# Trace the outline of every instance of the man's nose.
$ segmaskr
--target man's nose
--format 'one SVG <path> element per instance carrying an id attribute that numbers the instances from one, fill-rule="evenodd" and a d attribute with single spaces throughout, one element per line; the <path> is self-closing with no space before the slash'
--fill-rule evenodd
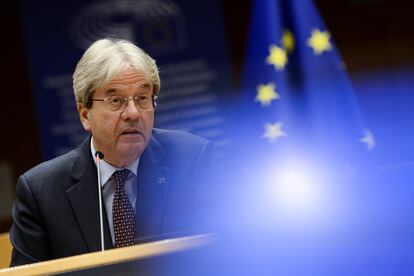
<path id="1" fill-rule="evenodd" d="M 142 112 L 139 107 L 135 104 L 134 99 L 130 98 L 129 98 L 124 111 L 123 111 L 121 115 L 124 120 L 128 119 L 135 120 L 141 117 L 142 117 Z"/>

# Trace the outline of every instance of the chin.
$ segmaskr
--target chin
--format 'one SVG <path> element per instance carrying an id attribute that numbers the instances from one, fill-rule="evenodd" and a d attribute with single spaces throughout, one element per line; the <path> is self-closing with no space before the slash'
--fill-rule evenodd
<path id="1" fill-rule="evenodd" d="M 131 144 L 125 145 L 121 147 L 119 152 L 120 152 L 122 156 L 126 157 L 128 156 L 129 158 L 127 159 L 133 160 L 139 157 L 143 152 L 146 146 L 146 144 L 140 143 L 136 144 Z"/>

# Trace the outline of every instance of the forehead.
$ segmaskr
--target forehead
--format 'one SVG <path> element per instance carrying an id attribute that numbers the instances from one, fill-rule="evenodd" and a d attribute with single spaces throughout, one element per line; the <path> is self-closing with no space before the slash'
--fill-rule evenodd
<path id="1" fill-rule="evenodd" d="M 140 85 L 145 84 L 150 84 L 145 75 L 145 74 L 138 70 L 133 68 L 127 68 L 120 73 L 116 75 L 115 76 L 112 80 L 107 83 L 106 86 L 111 85 L 132 85 L 136 84 Z"/>
<path id="2" fill-rule="evenodd" d="M 98 97 L 102 97 L 114 95 L 118 94 L 121 95 L 131 95 L 143 93 L 153 94 L 153 87 L 152 83 L 148 80 L 143 72 L 134 68 L 129 67 L 122 71 L 118 74 L 113 77 L 111 81 L 102 86 L 95 88 L 94 95 Z"/>

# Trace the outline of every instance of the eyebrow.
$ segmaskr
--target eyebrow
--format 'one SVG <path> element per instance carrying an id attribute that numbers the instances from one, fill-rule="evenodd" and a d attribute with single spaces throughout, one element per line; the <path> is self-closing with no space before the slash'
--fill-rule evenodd
<path id="1" fill-rule="evenodd" d="M 105 93 L 106 94 L 113 94 L 119 91 L 118 89 L 114 88 L 110 88 L 106 90 Z"/>
<path id="2" fill-rule="evenodd" d="M 117 88 L 111 87 L 113 88 L 108 88 L 104 93 L 108 95 L 114 94 L 120 91 L 118 88 Z M 139 89 L 143 89 L 144 87 L 144 89 L 152 87 L 150 83 L 144 83 L 142 84 L 137 88 Z"/>
<path id="3" fill-rule="evenodd" d="M 151 87 L 150 83 L 145 83 L 141 84 L 139 88 L 150 88 Z"/>

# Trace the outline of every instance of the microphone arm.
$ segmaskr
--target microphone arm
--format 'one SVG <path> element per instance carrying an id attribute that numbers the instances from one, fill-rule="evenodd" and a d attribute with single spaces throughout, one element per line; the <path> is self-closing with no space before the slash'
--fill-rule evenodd
<path id="1" fill-rule="evenodd" d="M 105 249 L 104 245 L 103 222 L 102 200 L 101 182 L 100 165 L 100 161 L 103 160 L 104 156 L 102 152 L 98 151 L 97 150 L 95 154 L 96 160 L 97 169 L 98 187 L 99 209 L 100 223 L 100 229 L 101 247 L 101 251 L 104 251 Z"/>

